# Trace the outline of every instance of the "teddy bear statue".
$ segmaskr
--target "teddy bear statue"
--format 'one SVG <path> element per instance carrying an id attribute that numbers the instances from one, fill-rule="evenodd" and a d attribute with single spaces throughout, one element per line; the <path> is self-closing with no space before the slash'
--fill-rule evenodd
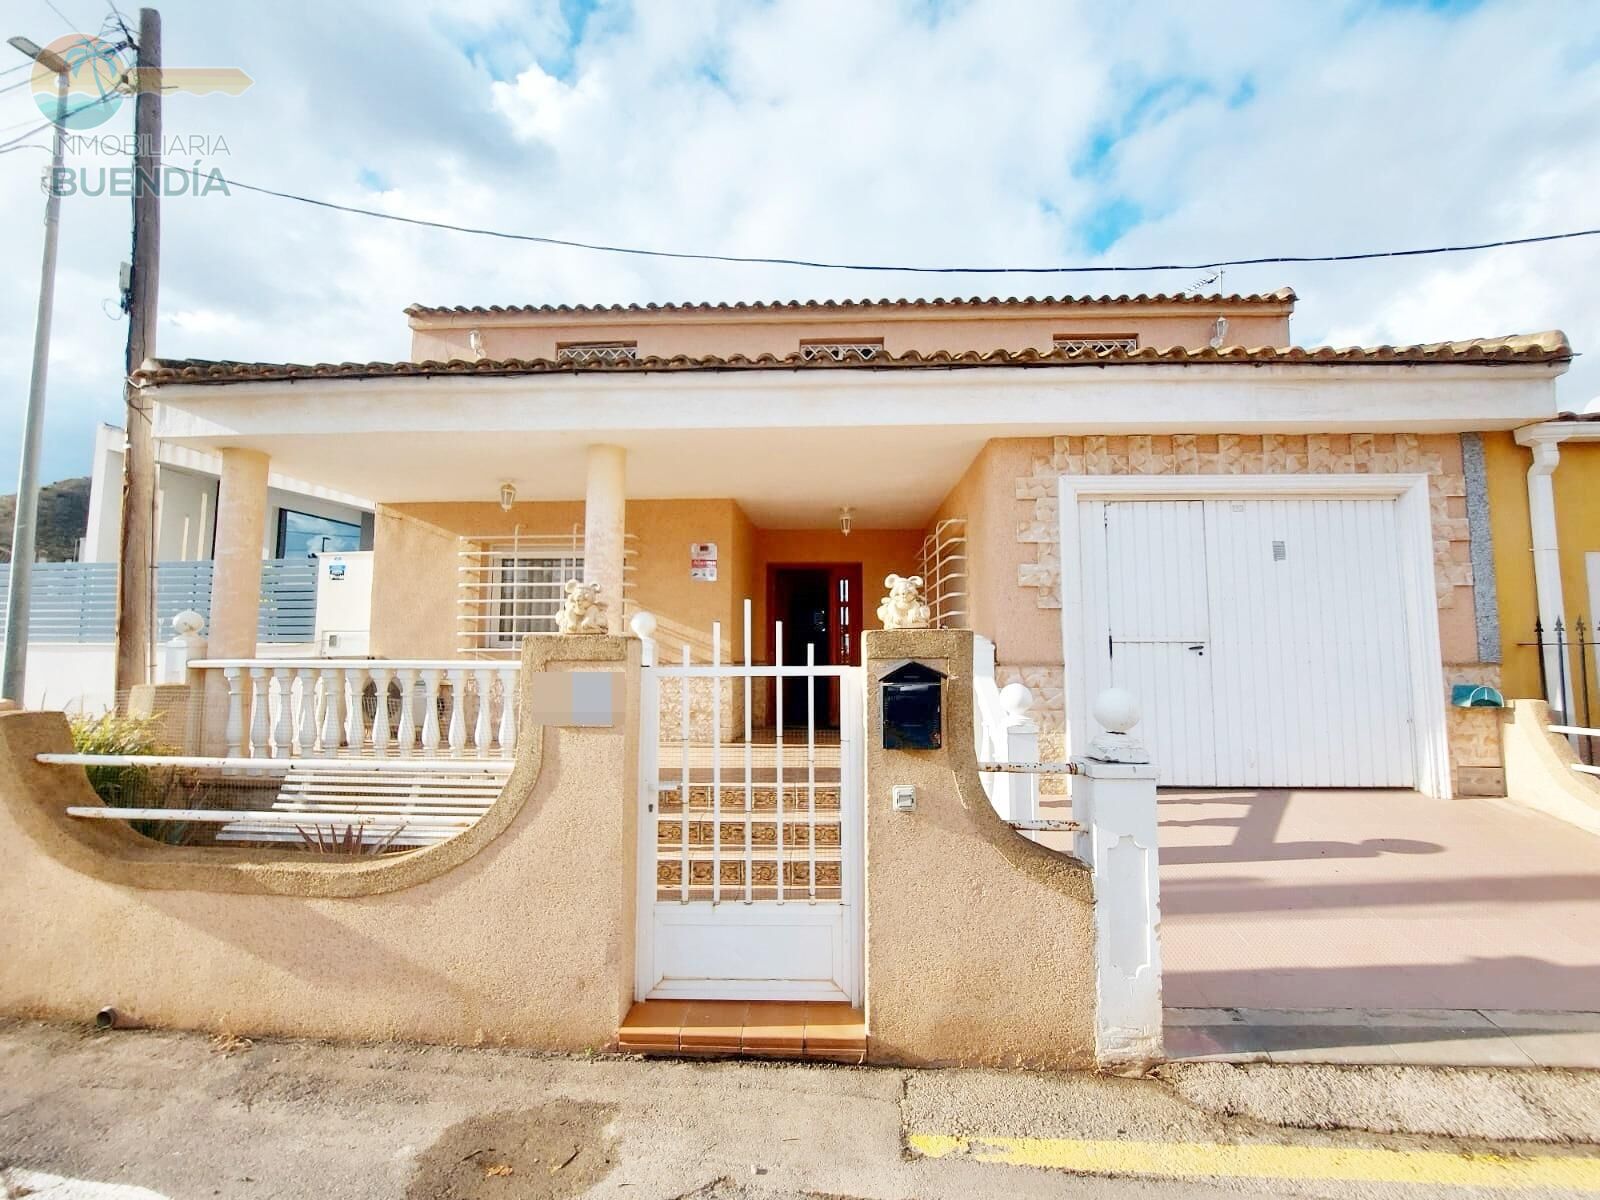
<path id="1" fill-rule="evenodd" d="M 923 579 L 919 576 L 903 577 L 892 573 L 884 580 L 889 592 L 878 605 L 877 616 L 885 630 L 929 628 L 931 621 L 931 609 L 922 596 Z"/>
<path id="2" fill-rule="evenodd" d="M 580 635 L 603 634 L 608 633 L 607 604 L 600 598 L 601 584 L 570 579 L 564 585 L 564 599 L 556 617 L 557 631 L 564 635 Z"/>

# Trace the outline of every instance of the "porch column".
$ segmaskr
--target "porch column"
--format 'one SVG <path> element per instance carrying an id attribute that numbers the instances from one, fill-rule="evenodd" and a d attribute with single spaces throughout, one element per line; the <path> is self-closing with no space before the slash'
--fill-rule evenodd
<path id="1" fill-rule="evenodd" d="M 585 580 L 601 585 L 601 598 L 607 606 L 609 632 L 616 635 L 624 630 L 622 616 L 625 518 L 625 450 L 615 445 L 592 445 L 588 447 L 585 507 L 584 564 Z"/>
<path id="2" fill-rule="evenodd" d="M 232 448 L 222 450 L 213 553 L 213 573 L 207 651 L 210 658 L 252 658 L 256 655 L 269 458 L 261 452 Z M 229 745 L 230 702 L 228 682 L 220 670 L 204 671 L 201 753 L 223 754 Z M 238 732 L 249 727 L 249 676 L 244 675 L 242 707 L 237 710 Z"/>
<path id="3" fill-rule="evenodd" d="M 1560 460 L 1559 435 L 1543 435 L 1536 426 L 1533 430 L 1518 430 L 1516 438 L 1531 449 L 1532 461 L 1528 474 L 1531 537 L 1536 593 L 1536 606 L 1547 647 L 1543 650 L 1546 697 L 1552 711 L 1564 718 L 1570 711 L 1571 688 L 1562 686 L 1570 665 L 1561 661 L 1561 651 L 1556 644 L 1556 624 L 1564 619 L 1560 551 L 1552 476 Z"/>

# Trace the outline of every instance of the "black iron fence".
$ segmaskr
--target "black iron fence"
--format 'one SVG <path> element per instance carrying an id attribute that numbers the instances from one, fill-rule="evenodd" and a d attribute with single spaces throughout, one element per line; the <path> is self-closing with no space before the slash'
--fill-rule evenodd
<path id="1" fill-rule="evenodd" d="M 1600 642 L 1596 629 L 1580 614 L 1569 624 L 1559 616 L 1549 630 L 1544 627 L 1542 621 L 1536 618 L 1534 625 L 1534 642 L 1523 644 L 1535 647 L 1537 652 L 1541 694 L 1570 697 L 1573 710 L 1565 714 L 1565 724 L 1579 723 L 1586 728 L 1594 728 L 1593 713 L 1595 684 L 1600 682 L 1590 667 Z M 1579 737 L 1579 755 L 1587 765 L 1596 765 L 1595 737 Z M 1552 661 L 1557 675 L 1553 689 L 1549 677 Z"/>

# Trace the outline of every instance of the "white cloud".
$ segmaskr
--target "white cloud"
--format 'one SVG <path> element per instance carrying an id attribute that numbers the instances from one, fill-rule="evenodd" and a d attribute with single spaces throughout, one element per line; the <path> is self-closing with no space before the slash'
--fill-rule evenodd
<path id="1" fill-rule="evenodd" d="M 1600 9 L 1491 3 L 1461 15 L 1366 3 L 1118 7 L 1060 0 L 951 4 L 778 0 L 761 6 L 706 0 L 598 7 L 576 45 L 556 0 L 285 2 L 269 21 L 252 7 L 169 0 L 163 6 L 167 61 L 243 66 L 258 82 L 241 98 L 175 96 L 167 105 L 168 131 L 226 136 L 232 153 L 215 164 L 239 180 L 430 219 L 635 245 L 861 261 L 1054 263 L 1092 260 L 1085 222 L 1115 199 L 1146 216 L 1104 255 L 1117 262 L 1373 248 L 1489 238 L 1592 225 L 1600 180 Z M 405 303 L 644 300 L 1148 290 L 1185 286 L 1193 276 L 940 276 L 843 274 L 613 257 L 406 228 L 240 193 L 168 202 L 164 219 L 161 354 L 262 359 L 372 359 L 406 354 Z M 1402 342 L 1564 327 L 1581 349 L 1600 339 L 1599 240 L 1467 257 L 1230 271 L 1226 284 L 1245 290 L 1291 284 L 1302 294 L 1297 339 Z M 123 326 L 105 316 L 127 248 L 127 200 L 73 198 L 65 207 L 45 475 L 84 470 L 94 420 L 119 418 Z M 37 152 L 0 155 L 0 251 L 14 268 L 0 301 L 0 478 L 12 477 L 32 330 L 41 208 Z M 1561 388 L 1573 407 L 1600 391 L 1600 369 L 1581 359 Z M 26 89 L 0 95 L 0 128 L 31 115 Z M 1119 134 L 1092 174 L 1074 173 L 1097 134 Z M 41 5 L 24 31 L 42 41 L 59 32 Z"/>

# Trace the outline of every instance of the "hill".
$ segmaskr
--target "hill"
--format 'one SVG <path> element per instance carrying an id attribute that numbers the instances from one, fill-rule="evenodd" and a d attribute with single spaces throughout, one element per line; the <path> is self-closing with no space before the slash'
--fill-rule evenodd
<path id="1" fill-rule="evenodd" d="M 44 487 L 40 495 L 36 543 L 38 559 L 48 561 L 67 561 L 75 558 L 79 540 L 86 534 L 90 477 L 79 477 L 62 480 Z M 15 495 L 0 496 L 0 559 L 9 563 L 15 518 Z"/>

